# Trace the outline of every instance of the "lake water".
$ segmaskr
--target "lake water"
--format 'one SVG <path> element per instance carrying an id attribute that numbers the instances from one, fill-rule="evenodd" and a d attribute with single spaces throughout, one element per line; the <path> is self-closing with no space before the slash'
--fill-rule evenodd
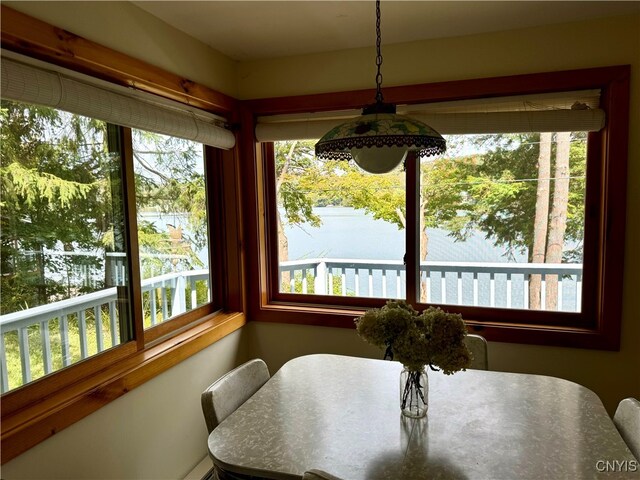
<path id="1" fill-rule="evenodd" d="M 405 231 L 388 222 L 375 219 L 363 211 L 347 207 L 315 207 L 313 212 L 322 218 L 322 226 L 314 227 L 307 224 L 300 226 L 286 226 L 285 231 L 289 244 L 289 259 L 294 260 L 320 257 L 335 258 L 394 260 L 402 260 L 405 252 Z M 504 248 L 496 247 L 479 232 L 473 234 L 465 241 L 457 242 L 443 229 L 428 229 L 428 261 L 445 261 L 504 262 L 508 261 Z M 526 262 L 526 255 L 520 254 L 515 257 L 516 262 Z"/>
<path id="2" fill-rule="evenodd" d="M 313 227 L 307 224 L 299 226 L 286 225 L 285 230 L 288 240 L 290 261 L 314 258 L 378 260 L 393 260 L 402 262 L 405 251 L 405 231 L 388 222 L 377 220 L 363 211 L 347 207 L 318 207 L 313 210 L 322 220 L 321 227 Z M 526 254 L 517 252 L 509 258 L 505 248 L 496 246 L 480 232 L 473 233 L 466 241 L 456 241 L 443 229 L 429 229 L 428 261 L 469 262 L 510 262 L 527 263 Z M 383 295 L 382 272 L 378 270 L 373 273 L 373 297 L 394 297 L 398 287 L 397 280 L 392 274 L 386 278 L 386 295 Z M 178 214 L 144 214 L 145 219 L 154 222 L 160 231 L 165 229 L 167 223 L 185 228 L 185 236 L 190 235 L 186 228 L 186 218 Z M 434 303 L 457 303 L 457 298 L 443 298 L 439 272 L 432 272 L 428 300 Z M 513 275 L 511 289 L 512 308 L 524 308 L 524 275 Z M 563 311 L 576 311 L 576 282 L 566 278 L 563 283 Z M 495 307 L 506 307 L 507 297 L 507 276 L 498 274 L 495 278 Z M 359 290 L 355 291 L 355 270 L 347 271 L 346 278 L 348 294 L 368 297 L 368 280 L 361 276 Z M 479 274 L 479 305 L 490 306 L 489 274 Z M 463 286 L 462 304 L 473 305 L 473 290 L 469 286 L 472 279 L 471 274 L 463 274 Z M 445 279 L 447 291 L 457 292 L 457 278 L 455 274 L 448 274 Z M 404 299 L 406 286 L 404 270 L 399 279 L 400 297 Z M 206 249 L 197 253 L 206 262 Z"/>
<path id="3" fill-rule="evenodd" d="M 402 261 L 405 250 L 405 231 L 388 222 L 377 220 L 363 211 L 345 207 L 320 207 L 313 210 L 322 220 L 320 228 L 307 225 L 285 227 L 289 248 L 289 260 L 297 260 L 315 258 L 390 260 Z M 527 254 L 522 252 L 513 252 L 509 256 L 505 248 L 496 246 L 480 232 L 476 232 L 464 241 L 457 241 L 448 235 L 447 231 L 440 229 L 428 229 L 428 261 L 464 262 L 527 263 Z M 513 274 L 508 287 L 506 274 L 495 274 L 494 305 L 498 307 L 507 307 L 508 288 L 511 293 L 511 308 L 524 308 L 525 290 L 525 275 Z M 428 293 L 428 302 L 457 304 L 457 275 L 451 272 L 444 277 L 447 293 L 443 297 L 441 272 L 432 271 Z M 373 297 L 396 297 L 398 279 L 391 275 L 383 280 L 381 271 L 373 271 Z M 572 278 L 563 280 L 563 311 L 572 311 L 576 310 L 577 284 Z M 367 272 L 361 271 L 360 287 L 355 286 L 355 271 L 346 271 L 347 290 L 353 295 L 368 296 Z M 491 306 L 491 286 L 489 274 L 480 273 L 478 277 L 478 305 Z M 463 272 L 462 305 L 473 305 L 473 275 Z M 399 278 L 400 297 L 405 298 L 406 283 L 404 271 Z M 386 282 L 386 295 L 383 295 L 382 281 Z"/>

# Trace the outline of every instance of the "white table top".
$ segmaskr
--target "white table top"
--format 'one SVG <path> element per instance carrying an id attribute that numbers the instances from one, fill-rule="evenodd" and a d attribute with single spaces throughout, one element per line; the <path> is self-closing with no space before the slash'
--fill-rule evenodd
<path id="1" fill-rule="evenodd" d="M 462 478 L 493 479 L 529 478 L 533 479 L 640 478 L 640 466 L 632 473 L 635 460 L 617 431 L 597 395 L 580 385 L 554 377 L 473 370 L 446 376 L 438 372 L 429 372 L 429 410 L 426 418 L 415 420 L 400 415 L 399 378 L 402 365 L 395 362 L 322 354 L 300 357 L 289 361 L 251 398 L 217 427 L 208 438 L 209 452 L 214 462 L 226 470 L 278 479 L 299 479 L 307 469 L 320 469 L 347 480 Z M 627 462 L 627 471 L 604 471 L 607 461 Z"/>

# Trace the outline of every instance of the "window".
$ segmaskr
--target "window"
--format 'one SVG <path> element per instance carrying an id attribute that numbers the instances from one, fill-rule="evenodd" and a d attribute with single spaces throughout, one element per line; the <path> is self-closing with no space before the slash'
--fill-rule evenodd
<path id="1" fill-rule="evenodd" d="M 581 312 L 585 206 L 587 132 L 531 132 L 518 134 L 446 135 L 448 150 L 442 157 L 420 159 L 419 226 L 420 236 L 420 302 L 433 304 L 577 312 Z"/>
<path id="2" fill-rule="evenodd" d="M 128 293 L 127 241 L 122 190 L 121 152 L 113 137 L 114 127 L 103 122 L 53 109 L 2 100 L 2 145 L 2 245 L 0 321 L 1 331 L 2 393 L 13 389 L 125 342 L 131 339 Z"/>
<path id="3" fill-rule="evenodd" d="M 81 38 L 83 55 L 75 55 L 78 37 L 60 40 L 56 28 L 2 6 L 3 25 L 1 133 L 2 137 L 2 257 L 0 329 L 0 374 L 2 393 L 2 463 L 7 461 L 246 324 L 239 234 L 238 165 L 234 134 L 226 128 L 227 118 L 238 108 L 235 99 L 189 81 L 185 91 L 185 79 Z M 182 231 L 182 237 L 171 236 L 167 223 Z M 36 45 L 43 48 L 36 56 L 49 64 L 30 58 Z M 137 220 L 149 214 L 161 217 L 147 223 Z M 135 163 L 141 158 L 156 174 Z"/>
<path id="4" fill-rule="evenodd" d="M 207 228 L 207 217 L 203 146 L 195 142 L 134 129 L 132 135 L 136 196 L 136 212 L 138 231 L 139 255 L 145 330 L 209 302 L 211 298 L 209 266 L 209 240 Z"/>
<path id="5" fill-rule="evenodd" d="M 331 295 L 347 297 L 404 298 L 406 287 L 403 259 L 405 245 L 403 232 L 405 219 L 405 178 L 401 170 L 375 176 L 364 172 L 351 163 L 332 161 L 319 161 L 313 154 L 314 141 L 287 141 L 275 143 L 275 179 L 277 207 L 276 211 L 279 279 L 279 293 Z"/>
<path id="6" fill-rule="evenodd" d="M 354 311 L 382 305 L 385 298 L 405 298 L 419 309 L 434 304 L 463 315 L 470 326 L 492 340 L 616 349 L 619 343 L 625 186 L 612 183 L 626 170 L 628 98 L 628 67 L 613 67 L 592 70 L 529 75 L 440 85 L 436 98 L 429 98 L 430 86 L 398 87 L 391 89 L 400 113 L 421 117 L 447 137 L 449 151 L 441 157 L 407 160 L 406 169 L 365 180 L 348 177 L 358 169 L 348 164 L 319 163 L 312 155 L 313 140 L 346 117 L 357 115 L 358 110 L 345 110 L 344 97 L 332 95 L 256 101 L 256 137 L 263 143 L 257 158 L 263 163 L 255 172 L 267 186 L 256 200 L 266 208 L 264 247 L 255 247 L 256 259 L 264 248 L 265 296 L 252 296 L 257 319 L 351 327 Z M 335 238 L 330 235 L 332 213 L 346 206 L 372 223 L 394 225 L 393 212 L 406 218 L 393 238 L 382 227 L 371 234 L 353 219 L 346 221 Z M 384 274 L 375 271 L 385 260 L 403 271 L 400 295 L 384 284 Z M 369 261 L 361 271 L 351 262 L 353 281 L 335 264 L 351 247 Z M 290 152 L 301 161 L 299 170 L 283 170 Z M 351 95 L 353 108 L 366 101 L 365 91 Z M 283 242 L 295 254 L 284 257 Z M 381 252 L 388 247 L 395 251 L 389 258 Z M 367 248 L 377 251 L 367 259 Z M 335 100 L 343 110 L 331 106 Z"/>
<path id="7" fill-rule="evenodd" d="M 129 299 L 141 295 L 143 328 L 150 328 L 211 302 L 209 247 L 203 145 L 190 141 L 134 129 L 131 136 L 120 137 L 121 128 L 101 121 L 49 108 L 2 100 L 2 272 L 1 328 L 2 393 L 8 391 L 134 339 L 135 323 L 141 319 Z M 124 147 L 119 138 L 132 139 L 133 164 L 137 226 L 137 245 L 131 242 L 127 231 L 123 160 Z M 138 265 L 130 267 L 131 249 L 136 248 Z M 131 278 L 141 278 L 141 284 L 134 285 Z M 130 268 L 139 269 L 139 274 L 130 275 Z"/>

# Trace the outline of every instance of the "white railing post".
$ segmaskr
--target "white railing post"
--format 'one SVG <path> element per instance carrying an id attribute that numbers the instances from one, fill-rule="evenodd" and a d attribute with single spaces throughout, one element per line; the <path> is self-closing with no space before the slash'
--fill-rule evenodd
<path id="1" fill-rule="evenodd" d="M 8 385 L 8 376 L 6 356 L 4 337 L 4 334 L 0 333 L 0 393 L 3 393 L 9 390 Z"/>
<path id="2" fill-rule="evenodd" d="M 186 312 L 186 308 L 185 289 L 186 288 L 185 279 L 183 275 L 179 275 L 176 279 L 175 287 L 173 292 L 172 303 L 172 317 L 180 314 Z"/>
<path id="3" fill-rule="evenodd" d="M 387 297 L 387 289 L 386 278 L 387 280 L 386 274 L 387 270 L 383 268 L 382 273 L 382 297 L 385 298 Z"/>
<path id="4" fill-rule="evenodd" d="M 81 358 L 84 359 L 88 357 L 88 342 L 87 338 L 86 317 L 86 311 L 83 309 L 78 312 L 78 317 L 79 332 L 80 342 Z"/>
<path id="5" fill-rule="evenodd" d="M 190 277 L 189 282 L 191 294 L 191 309 L 195 309 L 197 306 L 197 291 L 196 280 Z"/>
<path id="6" fill-rule="evenodd" d="M 316 268 L 316 275 L 314 281 L 314 290 L 315 294 L 324 295 L 327 293 L 327 283 L 328 285 L 327 276 L 327 267 L 325 262 L 319 262 Z"/>
<path id="7" fill-rule="evenodd" d="M 104 341 L 102 327 L 102 310 L 101 305 L 96 305 L 94 308 L 94 316 L 95 320 L 96 334 L 97 352 L 101 352 L 104 351 Z"/>
<path id="8" fill-rule="evenodd" d="M 164 321 L 168 319 L 168 307 L 167 290 L 165 285 L 163 281 L 160 287 L 161 299 L 161 303 L 162 317 Z M 153 288 L 151 291 L 155 300 L 155 296 L 157 288 Z"/>
<path id="9" fill-rule="evenodd" d="M 108 303 L 110 324 L 111 344 L 112 347 L 119 343 L 119 338 L 117 330 L 116 307 L 116 301 L 110 301 Z"/>
<path id="10" fill-rule="evenodd" d="M 308 270 L 305 268 L 303 268 L 302 271 L 302 292 L 303 294 L 307 294 L 308 292 L 308 285 L 307 276 Z"/>
<path id="11" fill-rule="evenodd" d="M 582 276 L 583 275 L 579 274 L 576 277 L 576 306 L 581 309 L 582 305 Z"/>
<path id="12" fill-rule="evenodd" d="M 492 271 L 490 274 L 490 307 L 495 307 L 495 293 L 496 295 L 495 286 L 495 275 Z"/>
<path id="13" fill-rule="evenodd" d="M 22 377 L 23 385 L 31 381 L 30 356 L 30 352 L 28 338 L 28 327 L 23 327 L 18 329 L 18 334 L 20 354 L 22 373 Z"/>
<path id="14" fill-rule="evenodd" d="M 354 285 L 355 294 L 356 296 L 360 296 L 360 286 L 359 288 L 360 281 L 359 283 L 360 277 L 360 272 L 358 268 L 356 266 L 355 271 L 355 287 Z"/>
<path id="15" fill-rule="evenodd" d="M 155 326 L 157 323 L 157 311 L 156 288 L 152 288 L 152 289 L 148 291 L 149 296 L 150 314 L 150 322 L 151 326 Z M 168 320 L 164 313 L 167 309 L 163 309 L 163 321 Z"/>
<path id="16" fill-rule="evenodd" d="M 40 329 L 43 360 L 43 365 L 44 373 L 48 374 L 52 372 L 52 357 L 50 337 L 49 322 L 45 321 L 41 322 Z"/>
<path id="17" fill-rule="evenodd" d="M 562 312 L 563 308 L 563 276 L 559 275 L 558 274 L 558 278 L 557 299 L 557 310 Z"/>
<path id="18" fill-rule="evenodd" d="M 67 314 L 61 314 L 59 318 L 60 336 L 61 343 L 61 347 L 62 363 L 64 367 L 70 365 L 71 361 L 70 347 L 69 343 L 68 324 L 68 318 Z"/>

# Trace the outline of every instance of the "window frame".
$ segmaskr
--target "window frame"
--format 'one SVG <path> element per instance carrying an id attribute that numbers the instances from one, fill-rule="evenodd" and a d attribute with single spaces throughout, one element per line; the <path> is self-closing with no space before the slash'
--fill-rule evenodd
<path id="1" fill-rule="evenodd" d="M 445 310 L 461 313 L 472 331 L 479 332 L 489 340 L 522 343 L 619 350 L 622 312 L 622 294 L 626 192 L 626 184 L 618 185 L 615 181 L 626 178 L 627 164 L 630 66 L 617 66 L 394 87 L 385 89 L 385 97 L 390 103 L 407 104 L 463 100 L 500 96 L 533 94 L 592 89 L 601 89 L 601 106 L 607 117 L 607 124 L 601 131 L 588 133 L 583 286 L 581 313 L 536 311 L 500 308 L 441 305 Z M 248 274 L 262 283 L 249 293 L 251 318 L 260 321 L 272 321 L 353 328 L 353 317 L 366 309 L 383 305 L 384 299 L 284 293 L 279 292 L 278 275 L 277 236 L 275 218 L 275 165 L 273 144 L 267 142 L 243 146 L 256 159 L 251 171 L 256 190 L 250 204 L 255 206 L 248 221 L 253 243 L 249 245 L 250 265 L 254 270 Z M 245 101 L 251 120 L 243 124 L 245 136 L 253 135 L 257 117 L 262 116 L 360 108 L 373 98 L 372 90 Z M 407 301 L 421 310 L 431 304 L 418 304 L 418 227 L 410 219 L 417 219 L 419 173 L 415 162 L 407 161 L 407 228 L 406 235 Z M 258 223 L 257 229 L 251 231 L 252 223 Z"/>
<path id="2" fill-rule="evenodd" d="M 123 177 L 130 284 L 129 293 L 134 326 L 134 339 L 5 393 L 0 403 L 2 428 L 1 451 L 3 464 L 44 440 L 240 328 L 246 324 L 243 267 L 240 252 L 241 226 L 238 216 L 242 206 L 239 194 L 239 156 L 237 147 L 227 151 L 205 146 L 204 151 L 209 239 L 211 302 L 161 323 L 145 331 L 142 322 L 142 302 L 138 252 L 131 130 L 120 126 L 118 132 L 122 147 Z M 129 86 L 226 117 L 232 122 L 237 118 L 239 105 L 236 100 L 221 93 L 65 31 L 2 5 L 2 48 L 9 50 L 121 85 Z"/>

